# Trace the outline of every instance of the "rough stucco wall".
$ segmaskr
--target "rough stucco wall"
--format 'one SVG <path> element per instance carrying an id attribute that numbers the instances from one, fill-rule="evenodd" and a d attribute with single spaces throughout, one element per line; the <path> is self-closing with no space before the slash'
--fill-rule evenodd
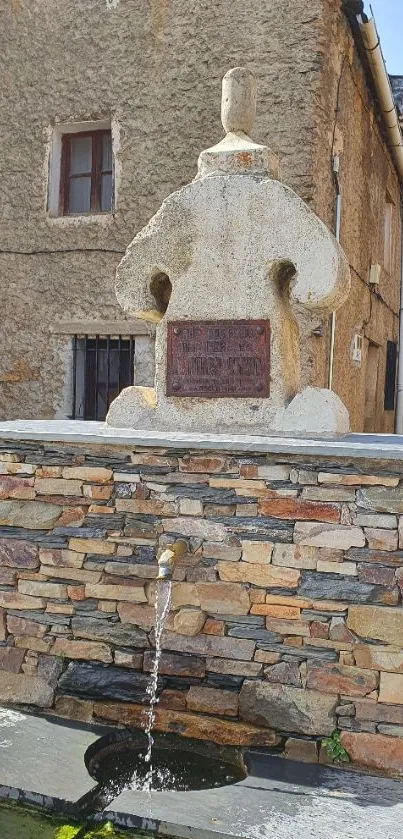
<path id="1" fill-rule="evenodd" d="M 342 194 L 341 243 L 349 259 L 352 277 L 352 291 L 349 299 L 336 316 L 334 388 L 349 409 L 353 431 L 364 431 L 364 418 L 368 340 L 379 346 L 379 367 L 373 430 L 384 432 L 394 432 L 394 411 L 383 411 L 387 340 L 398 340 L 398 326 L 400 267 L 400 202 L 398 178 L 377 117 L 372 96 L 367 86 L 362 68 L 347 21 L 340 13 L 338 0 L 326 3 L 326 27 L 329 33 L 329 51 L 324 70 L 321 92 L 321 108 L 330 116 L 320 124 L 320 141 L 317 148 L 317 174 L 313 204 L 314 209 L 329 226 L 334 227 L 335 190 L 331 169 L 332 154 L 340 154 L 340 183 Z M 384 268 L 384 224 L 385 202 L 387 193 L 394 202 L 392 271 L 388 274 Z M 323 339 L 314 339 L 313 354 L 316 365 L 314 377 L 317 382 L 326 382 L 326 364 L 329 335 L 327 327 Z M 357 331 L 365 336 L 362 365 L 353 364 L 351 357 L 352 338 Z M 368 286 L 370 263 L 379 263 L 382 267 L 381 281 L 374 294 Z"/>
<path id="2" fill-rule="evenodd" d="M 5 70 L 1 111 L 2 189 L 1 249 L 0 268 L 3 289 L 2 356 L 0 363 L 0 415 L 6 417 L 46 417 L 67 412 L 65 379 L 70 350 L 69 337 L 51 336 L 51 325 L 56 321 L 123 318 L 113 291 L 114 272 L 123 250 L 168 194 L 195 176 L 198 153 L 223 135 L 219 118 L 221 77 L 231 65 L 246 64 L 257 74 L 259 85 L 259 113 L 254 136 L 280 152 L 281 177 L 308 200 L 312 194 L 315 133 L 311 110 L 325 46 L 321 20 L 322 0 L 314 0 L 307 12 L 304 0 L 283 2 L 279 13 L 278 4 L 268 1 L 246 6 L 242 0 L 221 0 L 216 3 L 184 0 L 123 0 L 108 11 L 105 0 L 22 0 L 2 6 L 0 29 Z M 49 219 L 46 213 L 46 158 L 50 127 L 55 123 L 102 118 L 112 116 L 120 127 L 120 149 L 117 155 L 119 182 L 116 212 L 113 217 L 79 222 Z M 40 251 L 35 255 L 18 255 L 18 251 Z"/>

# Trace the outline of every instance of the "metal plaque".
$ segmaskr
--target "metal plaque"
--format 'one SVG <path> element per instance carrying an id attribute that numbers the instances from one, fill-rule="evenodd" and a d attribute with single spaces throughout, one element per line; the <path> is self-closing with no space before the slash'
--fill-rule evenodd
<path id="1" fill-rule="evenodd" d="M 219 320 L 217 321 L 181 321 L 169 322 L 167 326 L 167 395 L 171 396 L 231 398 L 268 397 L 270 390 L 270 322 L 266 320 Z"/>

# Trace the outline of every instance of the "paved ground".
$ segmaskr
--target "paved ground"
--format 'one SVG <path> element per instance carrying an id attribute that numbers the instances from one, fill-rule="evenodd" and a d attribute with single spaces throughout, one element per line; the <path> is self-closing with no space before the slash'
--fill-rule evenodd
<path id="1" fill-rule="evenodd" d="M 403 839 L 403 783 L 334 769 L 297 763 L 255 752 L 251 759 L 251 772 L 247 779 L 236 785 L 211 791 L 180 793 L 155 793 L 151 796 L 128 790 L 113 800 L 99 818 L 109 818 L 121 826 L 149 829 L 161 836 L 172 836 L 184 839 Z M 0 708 L 0 797 L 29 802 L 48 808 L 64 806 L 68 810 L 95 786 L 84 765 L 84 751 L 108 729 L 62 722 L 20 713 Z"/>

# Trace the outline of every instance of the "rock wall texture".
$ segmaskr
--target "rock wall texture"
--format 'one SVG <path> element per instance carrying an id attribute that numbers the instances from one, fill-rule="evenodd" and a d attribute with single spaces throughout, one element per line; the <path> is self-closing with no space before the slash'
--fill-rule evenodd
<path id="1" fill-rule="evenodd" d="M 14 705 L 40 707 L 64 717 L 137 726 L 143 725 L 148 681 L 153 659 L 156 551 L 177 537 L 187 538 L 190 551 L 175 566 L 171 608 L 163 638 L 156 729 L 217 742 L 283 748 L 288 755 L 308 760 L 326 760 L 320 742 L 337 728 L 352 760 L 367 768 L 403 775 L 403 492 L 400 463 L 252 455 L 96 446 L 2 442 L 0 448 L 0 701 Z"/>
<path id="2" fill-rule="evenodd" d="M 271 147 L 278 160 L 275 175 L 295 189 L 333 230 L 335 194 L 331 171 L 331 154 L 340 151 L 343 200 L 341 239 L 354 272 L 353 295 L 337 319 L 335 388 L 350 410 L 354 430 L 364 428 L 367 341 L 379 346 L 376 407 L 368 421 L 373 430 L 393 430 L 393 412 L 383 412 L 385 341 L 397 336 L 399 241 L 399 205 L 397 180 L 349 29 L 337 0 L 290 0 L 278 4 L 270 0 L 250 5 L 238 0 L 201 3 L 197 0 L 124 0 L 108 9 L 106 0 L 66 0 L 62 3 L 45 3 L 40 0 L 13 0 L 2 8 L 0 34 L 5 71 L 0 123 L 2 155 L 1 173 L 0 266 L 2 281 L 2 357 L 0 361 L 0 415 L 7 418 L 66 417 L 71 413 L 72 336 L 79 322 L 81 333 L 92 332 L 90 323 L 123 320 L 114 292 L 114 273 L 126 246 L 156 211 L 167 194 L 194 178 L 198 153 L 220 138 L 219 104 L 221 76 L 232 66 L 245 64 L 258 76 L 259 104 L 255 138 Z M 55 124 L 112 118 L 116 168 L 116 211 L 108 216 L 51 219 L 47 212 L 49 145 Z M 311 334 L 320 321 L 298 312 L 302 344 L 303 384 L 325 385 L 329 351 L 327 323 L 322 324 L 323 338 Z M 384 198 L 387 190 L 394 204 L 395 236 L 393 270 L 383 276 L 376 294 L 368 288 L 369 263 L 383 261 Z M 351 343 L 356 330 L 367 336 L 361 367 L 351 361 Z"/>

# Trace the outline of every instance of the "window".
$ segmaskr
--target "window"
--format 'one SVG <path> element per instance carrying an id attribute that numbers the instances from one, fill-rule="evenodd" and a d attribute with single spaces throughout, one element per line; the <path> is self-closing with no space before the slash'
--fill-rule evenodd
<path id="1" fill-rule="evenodd" d="M 95 420 L 103 421 L 108 411 L 110 404 L 124 388 L 133 384 L 134 378 L 134 337 L 127 338 L 119 337 L 115 338 L 105 337 L 73 336 L 73 396 L 72 419 Z"/>
<path id="2" fill-rule="evenodd" d="M 397 371 L 397 342 L 387 341 L 386 358 L 385 386 L 384 393 L 384 411 L 394 410 L 395 406 L 396 373 Z"/>
<path id="3" fill-rule="evenodd" d="M 75 215 L 112 212 L 113 204 L 113 171 L 112 138 L 110 130 L 97 130 L 74 133 L 66 133 L 62 135 L 60 183 L 60 202 L 59 209 L 60 215 Z"/>
<path id="4" fill-rule="evenodd" d="M 384 267 L 386 272 L 391 273 L 393 268 L 393 251 L 392 247 L 393 237 L 393 215 L 394 205 L 389 195 L 387 193 L 384 211 Z"/>

